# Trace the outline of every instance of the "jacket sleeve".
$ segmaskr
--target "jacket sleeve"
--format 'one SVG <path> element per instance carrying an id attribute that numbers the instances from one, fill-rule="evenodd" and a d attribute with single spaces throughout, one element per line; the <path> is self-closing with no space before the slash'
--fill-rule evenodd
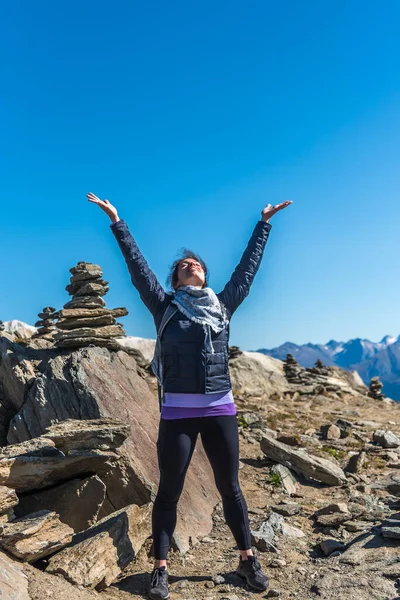
<path id="1" fill-rule="evenodd" d="M 263 254 L 269 235 L 272 225 L 261 220 L 256 224 L 251 237 L 238 265 L 234 271 L 230 279 L 221 292 L 217 296 L 223 302 L 231 316 L 249 293 L 251 285 L 261 263 Z"/>
<path id="2" fill-rule="evenodd" d="M 149 267 L 136 242 L 131 234 L 125 221 L 123 219 L 111 224 L 110 227 L 115 237 L 122 252 L 130 274 L 132 282 L 138 291 L 141 299 L 152 314 L 156 320 L 159 316 L 161 311 L 165 309 L 166 299 L 166 295 L 165 291 L 158 281 L 155 275 Z"/>

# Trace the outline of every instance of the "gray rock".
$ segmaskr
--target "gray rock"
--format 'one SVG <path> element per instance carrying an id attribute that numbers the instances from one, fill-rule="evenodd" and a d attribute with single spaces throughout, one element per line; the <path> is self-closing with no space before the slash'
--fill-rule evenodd
<path id="1" fill-rule="evenodd" d="M 291 516 L 295 515 L 299 513 L 301 509 L 300 505 L 297 503 L 291 502 L 293 503 L 286 503 L 273 506 L 272 509 L 275 512 L 285 517 Z"/>
<path id="2" fill-rule="evenodd" d="M 309 455 L 304 449 L 299 450 L 283 444 L 265 435 L 260 444 L 262 451 L 271 459 L 299 473 L 316 480 L 329 485 L 341 485 L 346 481 L 346 477 L 341 468 L 330 461 L 322 458 Z"/>
<path id="3" fill-rule="evenodd" d="M 277 464 L 272 467 L 271 471 L 279 476 L 281 484 L 288 495 L 294 495 L 298 490 L 298 482 L 294 474 L 286 467 L 280 464 Z"/>
<path id="4" fill-rule="evenodd" d="M 396 448 L 400 446 L 400 440 L 393 432 L 384 430 L 376 430 L 373 434 L 373 441 L 378 444 L 385 448 Z"/>
<path id="5" fill-rule="evenodd" d="M 320 546 L 324 554 L 327 556 L 338 550 L 343 550 L 346 546 L 341 542 L 337 540 L 333 539 L 326 539 L 321 542 L 320 541 Z"/>

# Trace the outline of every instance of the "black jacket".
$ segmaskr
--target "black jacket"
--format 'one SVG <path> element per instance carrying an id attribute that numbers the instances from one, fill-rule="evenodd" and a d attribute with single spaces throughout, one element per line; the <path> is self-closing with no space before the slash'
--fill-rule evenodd
<path id="1" fill-rule="evenodd" d="M 178 310 L 166 326 L 161 339 L 164 380 L 164 392 L 212 394 L 232 389 L 229 374 L 228 357 L 229 325 L 219 333 L 212 332 L 212 341 L 215 354 L 207 353 L 204 344 L 204 331 L 202 325 L 192 322 Z M 158 332 L 164 314 L 174 295 L 166 292 L 160 284 L 141 253 L 125 222 L 121 220 L 110 226 L 124 256 L 133 284 L 138 291 L 142 300 L 152 314 Z M 217 296 L 224 306 L 229 320 L 247 295 L 260 264 L 272 224 L 259 220 L 256 225 L 246 248 L 239 263 L 225 287 Z"/>

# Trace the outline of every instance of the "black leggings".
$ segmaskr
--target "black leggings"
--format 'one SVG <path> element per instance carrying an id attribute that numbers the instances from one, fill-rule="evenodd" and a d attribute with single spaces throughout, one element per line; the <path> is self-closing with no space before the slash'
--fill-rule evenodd
<path id="1" fill-rule="evenodd" d="M 166 559 L 171 540 L 177 522 L 177 504 L 183 488 L 185 477 L 196 443 L 198 433 L 200 433 L 203 446 L 214 472 L 215 482 L 222 499 L 225 519 L 231 530 L 239 550 L 251 549 L 251 539 L 247 508 L 238 480 L 239 456 L 239 447 L 238 428 L 236 415 L 187 418 L 168 420 L 161 419 L 157 444 L 160 479 L 158 491 L 153 507 L 152 520 L 154 555 L 156 559 Z"/>

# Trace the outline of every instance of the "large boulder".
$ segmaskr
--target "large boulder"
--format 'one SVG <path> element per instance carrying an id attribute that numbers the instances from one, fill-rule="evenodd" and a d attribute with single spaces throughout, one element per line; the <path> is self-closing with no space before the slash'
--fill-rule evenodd
<path id="1" fill-rule="evenodd" d="M 157 491 L 159 474 L 156 445 L 160 415 L 157 397 L 142 376 L 134 358 L 124 351 L 113 351 L 98 347 L 86 347 L 73 352 L 61 351 L 51 355 L 47 352 L 46 365 L 28 391 L 25 403 L 10 423 L 8 442 L 13 444 L 43 435 L 52 424 L 69 419 L 98 419 L 108 417 L 116 418 L 130 426 L 130 434 L 118 451 L 120 459 L 111 465 L 106 474 L 102 472 L 100 477 L 107 487 L 107 495 L 100 512 L 99 518 L 130 504 L 141 505 L 153 499 Z M 212 512 L 219 499 L 211 469 L 199 438 L 178 507 L 178 521 L 174 536 L 174 542 L 180 550 L 185 551 L 189 549 L 189 538 L 199 538 L 209 533 L 212 527 Z M 11 482 L 2 484 L 12 486 Z"/>
<path id="2" fill-rule="evenodd" d="M 290 387 L 285 377 L 283 369 L 283 362 L 279 360 L 261 353 L 245 351 L 233 359 L 229 361 L 229 365 L 232 384 L 232 388 L 235 394 L 240 395 L 262 397 L 269 396 L 275 393 L 281 394 L 291 388 Z"/>
<path id="3" fill-rule="evenodd" d="M 46 572 L 62 574 L 70 582 L 87 587 L 93 587 L 99 590 L 109 586 L 119 576 L 121 572 L 135 557 L 146 539 L 151 533 L 151 524 L 152 502 L 140 507 L 133 505 L 129 506 L 105 518 L 92 527 L 74 537 L 70 545 L 50 559 Z"/>

